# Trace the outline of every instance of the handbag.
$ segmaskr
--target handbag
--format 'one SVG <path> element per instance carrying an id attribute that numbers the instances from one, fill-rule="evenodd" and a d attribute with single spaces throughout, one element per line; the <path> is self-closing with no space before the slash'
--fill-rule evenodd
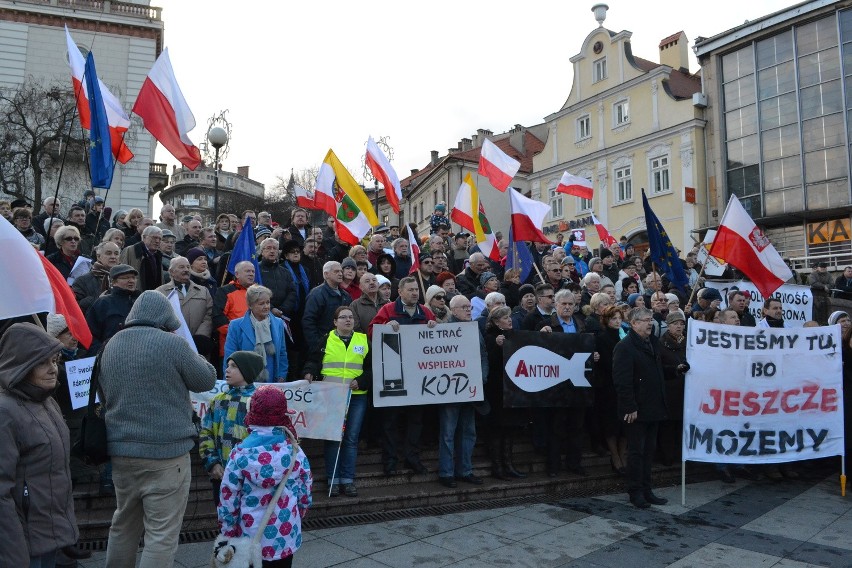
<path id="1" fill-rule="evenodd" d="M 229 537 L 219 536 L 214 543 L 212 564 L 213 568 L 261 568 L 263 560 L 260 540 L 263 534 L 263 530 L 266 526 L 277 504 L 281 494 L 295 466 L 299 447 L 298 440 L 287 428 L 283 429 L 293 445 L 293 458 L 290 465 L 285 472 L 274 495 L 267 508 L 254 536 Z"/>
<path id="2" fill-rule="evenodd" d="M 99 381 L 101 354 L 97 354 L 90 380 L 90 389 L 86 415 L 82 419 L 79 438 L 75 446 L 75 453 L 90 463 L 97 465 L 103 464 L 109 460 L 107 445 L 107 437 L 106 424 L 102 414 L 102 404 L 95 402 Z"/>

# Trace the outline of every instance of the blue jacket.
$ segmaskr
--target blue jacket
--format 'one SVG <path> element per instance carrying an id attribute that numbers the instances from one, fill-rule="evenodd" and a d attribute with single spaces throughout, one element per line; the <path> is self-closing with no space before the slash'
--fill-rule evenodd
<path id="1" fill-rule="evenodd" d="M 227 361 L 231 354 L 239 350 L 254 351 L 256 342 L 254 330 L 250 318 L 250 310 L 243 317 L 234 320 L 229 323 L 223 358 L 223 373 L 227 366 Z M 284 325 L 283 320 L 270 314 L 272 342 L 275 348 L 275 354 L 267 357 L 267 366 L 268 376 L 265 382 L 275 382 L 279 378 L 286 379 L 288 370 L 288 362 L 286 350 Z"/>

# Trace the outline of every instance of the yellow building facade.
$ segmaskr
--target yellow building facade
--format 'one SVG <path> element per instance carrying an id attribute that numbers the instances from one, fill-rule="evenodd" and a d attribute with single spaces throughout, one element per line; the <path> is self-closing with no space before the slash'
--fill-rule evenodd
<path id="1" fill-rule="evenodd" d="M 561 109 L 545 118 L 549 131 L 544 149 L 533 158 L 533 172 L 530 177 L 532 197 L 550 204 L 551 212 L 545 224 L 545 233 L 551 236 L 577 228 L 587 227 L 588 248 L 597 247 L 599 241 L 591 223 L 592 212 L 605 225 L 616 239 L 623 235 L 636 245 L 648 242 L 640 192 L 644 188 L 651 207 L 665 227 L 675 246 L 689 251 L 697 237 L 696 229 L 706 226 L 707 206 L 704 158 L 704 126 L 700 78 L 688 71 L 688 40 L 682 31 L 660 41 L 659 64 L 632 55 L 629 31 L 614 32 L 603 27 L 606 7 L 598 4 L 593 10 L 600 25 L 584 39 L 579 53 L 570 59 L 573 66 L 573 84 L 567 100 Z M 594 199 L 588 200 L 555 192 L 565 170 L 593 181 Z"/>

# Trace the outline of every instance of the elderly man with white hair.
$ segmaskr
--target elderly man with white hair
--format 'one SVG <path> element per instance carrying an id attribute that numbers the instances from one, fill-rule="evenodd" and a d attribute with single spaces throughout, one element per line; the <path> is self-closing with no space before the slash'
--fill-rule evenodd
<path id="1" fill-rule="evenodd" d="M 456 287 L 458 292 L 471 299 L 475 296 L 477 290 L 480 285 L 480 276 L 491 268 L 486 256 L 479 251 L 470 255 L 468 268 L 456 276 Z"/>
<path id="2" fill-rule="evenodd" d="M 487 320 L 489 314 L 494 308 L 506 305 L 506 299 L 504 294 L 499 292 L 489 292 L 483 300 L 476 296 L 471 300 L 472 310 L 471 318 L 479 324 L 480 331 L 484 333 Z"/>
<path id="3" fill-rule="evenodd" d="M 592 296 L 600 291 L 601 285 L 601 278 L 597 273 L 589 271 L 583 278 L 582 283 L 583 291 L 580 306 L 581 308 L 590 303 Z"/>
<path id="4" fill-rule="evenodd" d="M 167 297 L 174 291 L 179 295 L 180 309 L 191 335 L 196 336 L 210 337 L 212 332 L 212 316 L 213 300 L 208 289 L 190 280 L 191 273 L 190 264 L 187 258 L 179 256 L 171 259 L 169 268 L 170 282 L 156 289 Z"/>
<path id="5" fill-rule="evenodd" d="M 142 291 L 154 290 L 163 284 L 162 257 L 160 250 L 162 230 L 155 226 L 148 226 L 142 232 L 142 241 L 127 247 L 121 252 L 120 263 L 131 266 L 139 272 L 138 289 Z"/>
<path id="6" fill-rule="evenodd" d="M 343 280 L 343 270 L 340 262 L 330 261 L 323 266 L 323 283 L 311 290 L 306 299 L 304 312 L 302 318 L 302 327 L 307 345 L 311 346 L 316 345 L 325 334 L 333 328 L 334 312 L 339 306 L 350 306 L 354 299 L 341 287 Z"/>

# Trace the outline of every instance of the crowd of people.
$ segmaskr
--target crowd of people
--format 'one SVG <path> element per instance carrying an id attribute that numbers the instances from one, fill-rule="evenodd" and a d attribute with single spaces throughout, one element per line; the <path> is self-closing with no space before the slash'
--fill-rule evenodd
<path id="1" fill-rule="evenodd" d="M 324 227 L 311 227 L 306 210 L 295 207 L 286 223 L 275 223 L 268 211 L 221 214 L 208 228 L 198 216 L 177 217 L 173 205 L 164 205 L 156 222 L 139 209 L 112 212 L 90 191 L 83 200 L 64 211 L 58 199 L 47 198 L 38 216 L 27 203 L 0 203 L 0 213 L 67 278 L 94 339 L 87 350 L 78 345 L 61 315 L 49 314 L 45 332 L 30 324 L 4 325 L 0 348 L 0 407 L 33 407 L 31 414 L 5 412 L 0 434 L 20 453 L 1 460 L 37 463 L 54 496 L 35 491 L 31 502 L 20 498 L 35 479 L 16 479 L 16 466 L 0 467 L 1 482 L 17 489 L 0 497 L 8 534 L 20 535 L 19 552 L 33 558 L 75 553 L 76 528 L 67 485 L 68 431 L 53 427 L 61 439 L 48 456 L 39 444 L 21 441 L 20 420 L 56 421 L 60 415 L 74 431 L 86 409 L 73 410 L 64 385 L 63 362 L 97 355 L 111 460 L 101 468 L 100 490 L 117 497 L 108 550 L 109 566 L 133 566 L 139 536 L 146 535 L 142 566 L 170 566 L 183 513 L 173 504 L 186 499 L 189 485 L 189 454 L 200 431 L 198 450 L 211 481 L 225 539 L 258 534 L 252 524 L 265 508 L 258 505 L 287 476 L 281 514 L 275 517 L 280 540 L 263 538 L 264 566 L 288 565 L 301 542 L 300 519 L 309 505 L 312 482 L 307 456 L 298 448 L 284 402 L 264 383 L 323 380 L 342 383 L 352 390 L 343 441 L 324 443 L 327 490 L 333 496 L 357 497 L 356 471 L 359 440 L 381 445 L 384 473 L 392 476 L 404 467 L 422 475 L 430 471 L 421 459 L 421 446 L 438 443 L 437 482 L 446 487 L 484 483 L 471 466 L 476 441 L 487 442 L 493 477 L 503 480 L 527 477 L 514 455 L 514 445 L 523 435 L 546 459 L 547 475 L 587 475 L 582 456 L 586 447 L 610 458 L 612 470 L 626 476 L 631 503 L 642 508 L 666 502 L 653 493 L 650 482 L 651 461 L 679 462 L 684 376 L 689 370 L 684 332 L 692 319 L 732 325 L 784 327 L 781 301 L 767 298 L 758 320 L 750 315 L 749 294 L 733 289 L 723 310 L 718 289 L 704 286 L 694 248 L 682 261 L 690 286 L 678 289 L 626 240 L 594 251 L 560 234 L 555 243 L 528 243 L 533 265 L 528 274 L 506 266 L 508 243 L 498 234 L 500 259 L 485 257 L 470 234 L 453 233 L 443 205 L 437 206 L 416 258 L 398 226 L 377 226 L 363 243 L 351 246 L 336 234 L 332 220 Z M 371 403 L 372 373 L 370 341 L 375 324 L 433 326 L 470 320 L 478 324 L 485 402 L 375 409 Z M 594 337 L 595 351 L 589 362 L 592 389 L 574 389 L 569 401 L 558 408 L 503 408 L 503 351 L 506 340 L 519 332 L 588 334 Z M 38 497 L 64 515 L 64 528 L 48 545 L 23 535 L 41 521 L 20 512 Z M 222 377 L 229 388 L 217 397 L 196 429 L 187 393 L 208 391 Z M 796 477 L 792 467 L 768 468 L 762 473 L 718 464 L 719 478 L 730 483 L 738 476 Z M 252 231 L 259 265 L 244 260 L 227 270 L 234 246 L 243 230 Z M 839 312 L 830 319 L 842 325 L 844 362 L 852 367 L 852 318 Z M 817 270 L 814 283 L 852 291 L 852 266 L 832 283 Z M 182 319 L 193 339 L 193 347 L 174 334 Z M 180 304 L 180 315 L 170 307 L 170 298 Z M 25 357 L 18 346 L 33 345 Z"/>

